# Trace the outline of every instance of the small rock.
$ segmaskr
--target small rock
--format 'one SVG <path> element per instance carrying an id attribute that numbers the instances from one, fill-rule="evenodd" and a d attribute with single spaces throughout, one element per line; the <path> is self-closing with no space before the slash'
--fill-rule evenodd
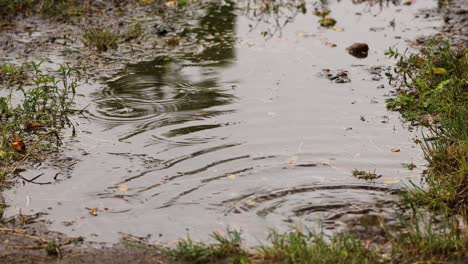
<path id="1" fill-rule="evenodd" d="M 365 58 L 368 56 L 369 46 L 365 43 L 354 43 L 354 44 L 347 48 L 348 53 L 353 56 L 359 58 Z"/>

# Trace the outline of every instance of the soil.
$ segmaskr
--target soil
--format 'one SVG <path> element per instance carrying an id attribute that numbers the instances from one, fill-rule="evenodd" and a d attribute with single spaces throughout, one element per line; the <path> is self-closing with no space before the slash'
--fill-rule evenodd
<path id="1" fill-rule="evenodd" d="M 98 248 L 94 245 L 82 242 L 76 242 L 72 239 L 66 239 L 58 254 L 51 254 L 46 251 L 41 239 L 59 239 L 58 234 L 47 232 L 42 236 L 36 238 L 33 234 L 38 233 L 37 227 L 28 227 L 27 232 L 16 230 L 6 231 L 6 228 L 1 228 L 2 232 L 0 235 L 0 258 L 3 263 L 179 263 L 163 257 L 156 251 L 149 251 L 147 247 L 143 248 L 131 247 L 120 244 L 109 247 L 102 247 Z"/>

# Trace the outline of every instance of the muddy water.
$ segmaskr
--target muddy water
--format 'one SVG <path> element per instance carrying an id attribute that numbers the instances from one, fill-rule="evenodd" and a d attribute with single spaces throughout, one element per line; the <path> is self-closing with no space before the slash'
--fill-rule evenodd
<path id="1" fill-rule="evenodd" d="M 382 5 L 352 4 L 350 0 L 328 4 L 342 32 L 320 27 L 311 4 L 305 14 L 282 10 L 281 16 L 262 16 L 238 10 L 229 4 L 213 4 L 200 11 L 200 18 L 182 33 L 187 41 L 166 54 L 158 54 L 151 60 L 130 65 L 127 69 L 101 85 L 83 86 L 84 97 L 78 104 L 88 105 L 86 118 L 76 117 L 78 138 L 70 138 L 61 163 L 66 165 L 53 170 L 45 164 L 22 174 L 27 179 L 46 172 L 34 182 L 51 184 L 19 184 L 4 194 L 10 206 L 6 215 L 43 212 L 51 229 L 96 241 L 115 242 L 123 233 L 139 236 L 149 236 L 151 242 L 170 242 L 189 234 L 194 238 L 206 239 L 210 232 L 228 227 L 242 230 L 251 244 L 264 240 L 270 227 L 284 231 L 295 225 L 332 232 L 344 229 L 350 220 L 363 214 L 375 214 L 390 217 L 394 192 L 408 179 L 418 179 L 423 162 L 418 148 L 412 141 L 420 132 L 409 132 L 395 113 L 386 112 L 385 102 L 390 90 L 383 72 L 377 69 L 391 65 L 384 55 L 386 48 L 394 45 L 402 49 L 408 46 L 407 40 L 434 32 L 440 21 L 430 16 L 424 18 L 436 4 L 431 1 L 414 1 L 412 6 L 388 4 Z M 364 42 L 370 45 L 369 57 L 359 60 L 347 54 L 345 48 L 355 42 Z M 383 176 L 373 183 L 353 178 L 350 173 L 354 168 L 375 171 Z M 338 83 L 325 77 L 324 68 L 333 74 L 340 70 L 348 71 L 350 83 Z M 416 163 L 419 169 L 412 171 L 401 167 L 401 163 Z M 98 216 L 89 215 L 87 208 L 98 208 Z M 326 41 L 337 43 L 337 48 L 324 45 Z M 289 15 L 293 16 L 287 25 L 280 29 Z M 393 19 L 396 28 L 388 26 Z"/>

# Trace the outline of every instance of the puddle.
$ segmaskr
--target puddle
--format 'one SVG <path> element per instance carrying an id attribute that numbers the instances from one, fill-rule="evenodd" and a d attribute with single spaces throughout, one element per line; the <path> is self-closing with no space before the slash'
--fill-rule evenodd
<path id="1" fill-rule="evenodd" d="M 342 230 L 351 216 L 371 213 L 389 217 L 392 211 L 393 193 L 408 179 L 419 180 L 420 171 L 404 169 L 401 164 L 413 162 L 420 169 L 424 164 L 420 150 L 412 141 L 419 132 L 410 133 L 399 119 L 399 114 L 385 111 L 385 101 L 390 90 L 383 71 L 390 64 L 383 53 L 391 46 L 406 48 L 408 39 L 433 33 L 441 23 L 438 19 L 424 17 L 422 9 L 436 8 L 436 1 L 414 1 L 412 6 L 396 5 L 391 1 L 382 1 L 383 5 L 343 1 L 327 4 L 342 31 L 321 28 L 310 4 L 306 13 L 284 10 L 286 15 L 263 17 L 237 10 L 230 3 L 213 3 L 200 12 L 200 18 L 183 34 L 198 41 L 180 44 L 183 48 L 170 54 L 158 54 L 154 60 L 133 64 L 100 87 L 83 86 L 82 91 L 90 91 L 78 104 L 88 105 L 86 118 L 76 117 L 78 138 L 68 138 L 65 165 L 54 170 L 45 164 L 32 171 L 26 171 L 21 175 L 29 180 L 44 172 L 35 182 L 52 184 L 20 184 L 4 193 L 10 206 L 5 215 L 44 212 L 51 229 L 73 236 L 84 236 L 93 241 L 116 242 L 122 233 L 150 237 L 151 242 L 170 242 L 189 234 L 196 239 L 206 239 L 210 232 L 228 227 L 242 230 L 249 243 L 255 244 L 267 237 L 269 227 L 284 231 L 296 224 L 332 232 Z M 370 48 L 367 59 L 358 59 L 348 54 L 346 48 L 356 42 L 366 42 Z M 351 177 L 351 170 L 356 169 L 374 171 L 383 176 L 371 183 Z M 345 75 L 351 81 L 339 83 L 324 75 L 324 69 L 331 74 Z M 90 215 L 87 208 L 97 208 L 97 216 Z M 284 27 L 287 14 L 293 15 Z M 337 47 L 330 47 L 326 42 L 336 43 Z M 388 25 L 395 20 L 394 29 Z"/>

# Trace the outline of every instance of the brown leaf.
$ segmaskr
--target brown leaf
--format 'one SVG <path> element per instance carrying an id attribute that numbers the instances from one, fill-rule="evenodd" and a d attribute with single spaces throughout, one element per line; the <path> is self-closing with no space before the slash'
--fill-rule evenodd
<path id="1" fill-rule="evenodd" d="M 129 189 L 127 185 L 123 184 L 122 184 L 118 186 L 118 189 L 123 192 L 126 193 L 127 193 Z"/>
<path id="2" fill-rule="evenodd" d="M 97 210 L 99 209 L 95 208 L 90 208 L 88 212 L 89 212 L 89 214 L 93 216 L 97 216 Z"/>
<path id="3" fill-rule="evenodd" d="M 38 122 L 34 121 L 26 121 L 24 124 L 25 128 L 27 131 L 31 131 L 36 129 L 44 127 L 44 125 Z"/>
<path id="4" fill-rule="evenodd" d="M 391 152 L 400 152 L 400 149 L 398 148 L 393 148 L 395 149 L 391 149 Z"/>
<path id="5" fill-rule="evenodd" d="M 26 151 L 26 147 L 25 144 L 19 136 L 16 136 L 13 138 L 12 147 L 16 152 L 23 153 Z"/>

